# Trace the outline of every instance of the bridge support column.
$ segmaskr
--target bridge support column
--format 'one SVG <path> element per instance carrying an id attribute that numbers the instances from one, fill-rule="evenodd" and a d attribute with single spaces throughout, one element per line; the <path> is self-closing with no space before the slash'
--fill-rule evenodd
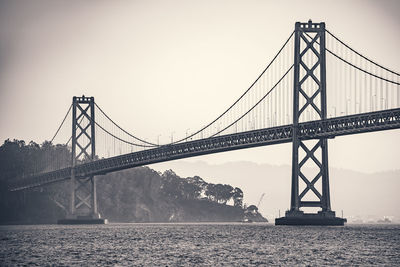
<path id="1" fill-rule="evenodd" d="M 326 96 L 326 72 L 325 49 L 325 23 L 312 23 L 311 20 L 307 23 L 296 23 L 295 28 L 294 63 L 293 132 L 291 205 L 284 217 L 275 219 L 275 225 L 344 225 L 346 219 L 336 217 L 335 212 L 331 210 L 329 187 L 328 152 L 328 143 L 326 138 L 322 138 L 317 140 L 301 140 L 299 137 L 300 128 L 298 123 L 314 119 L 322 120 L 326 119 L 326 111 L 327 107 Z M 322 208 L 316 213 L 306 213 L 300 208 Z M 311 169 L 317 169 L 317 173 L 309 174 Z M 300 188 L 299 179 L 302 184 L 304 188 Z"/>
<path id="2" fill-rule="evenodd" d="M 94 98 L 82 96 L 83 97 L 73 97 L 72 118 L 72 163 L 70 185 L 70 205 L 69 212 L 66 218 L 58 221 L 59 224 L 102 224 L 107 223 L 107 220 L 101 218 L 97 208 L 96 189 L 96 181 L 94 176 L 82 177 L 77 177 L 75 171 L 75 167 L 79 164 L 86 161 L 91 161 L 95 159 L 95 125 L 94 102 Z"/>

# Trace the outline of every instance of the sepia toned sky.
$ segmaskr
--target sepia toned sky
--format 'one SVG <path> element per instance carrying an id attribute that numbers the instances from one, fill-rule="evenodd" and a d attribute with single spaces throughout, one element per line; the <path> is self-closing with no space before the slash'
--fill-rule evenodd
<path id="1" fill-rule="evenodd" d="M 36 1 L 0 1 L 0 141 L 10 138 L 33 140 L 39 143 L 51 139 L 72 101 L 72 96 L 94 96 L 97 104 L 112 118 L 129 132 L 155 142 L 160 134 L 160 143 L 169 142 L 172 132 L 176 138 L 185 136 L 186 131 L 194 131 L 212 120 L 234 102 L 257 77 L 293 30 L 295 21 L 325 21 L 328 29 L 360 52 L 388 68 L 400 71 L 400 1 L 394 1 L 207 1 Z M 368 172 L 400 169 L 400 129 L 383 132 L 341 137 L 329 141 L 329 154 L 330 166 Z M 187 159 L 188 161 L 203 160 L 213 164 L 241 160 L 273 164 L 291 164 L 291 144 L 285 144 Z"/>

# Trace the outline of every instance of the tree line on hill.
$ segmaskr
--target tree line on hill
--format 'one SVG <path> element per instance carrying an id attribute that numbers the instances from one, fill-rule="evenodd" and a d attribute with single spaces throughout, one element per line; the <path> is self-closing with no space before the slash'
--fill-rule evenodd
<path id="1" fill-rule="evenodd" d="M 117 221 L 160 221 L 207 220 L 207 216 L 216 220 L 226 220 L 223 214 L 217 215 L 223 208 L 226 215 L 230 214 L 229 219 L 239 220 L 244 213 L 243 204 L 243 193 L 240 188 L 225 184 L 216 184 L 208 183 L 198 176 L 182 178 L 169 169 L 163 173 L 157 172 L 147 167 L 141 167 L 108 174 L 97 178 L 98 184 L 97 192 L 100 211 L 104 217 Z M 49 168 L 48 164 L 55 164 L 60 168 L 68 166 L 71 160 L 71 151 L 66 145 L 54 145 L 47 141 L 40 145 L 32 141 L 27 144 L 21 140 L 7 140 L 0 147 L 0 175 L 1 193 L 0 214 L 3 221 L 18 221 L 22 218 L 34 217 L 35 210 L 44 218 L 54 219 L 61 216 L 67 211 L 68 203 L 68 185 L 63 182 L 21 192 L 7 192 L 7 182 L 39 171 L 45 171 Z M 206 210 L 199 213 L 206 218 L 201 218 L 191 210 L 195 207 Z M 230 206 L 236 211 L 228 210 Z"/>

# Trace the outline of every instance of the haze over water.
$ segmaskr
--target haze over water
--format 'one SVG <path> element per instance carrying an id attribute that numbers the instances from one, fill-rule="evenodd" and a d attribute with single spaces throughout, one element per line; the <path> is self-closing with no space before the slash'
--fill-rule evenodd
<path id="1" fill-rule="evenodd" d="M 121 224 L 74 226 L 50 225 L 0 226 L 0 265 L 11 266 L 27 265 L 40 266 L 50 265 L 97 266 L 111 265 L 124 266 L 261 266 L 280 265 L 291 266 L 306 265 L 310 266 L 333 265 L 353 265 L 370 266 L 374 265 L 399 266 L 400 260 L 400 225 L 347 225 L 343 227 L 280 227 L 269 224 L 215 223 L 211 224 Z"/>

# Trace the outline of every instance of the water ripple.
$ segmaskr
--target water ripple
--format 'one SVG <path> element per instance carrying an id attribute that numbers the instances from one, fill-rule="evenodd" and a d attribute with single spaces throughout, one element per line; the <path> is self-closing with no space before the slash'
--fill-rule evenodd
<path id="1" fill-rule="evenodd" d="M 287 266 L 354 265 L 370 266 L 374 265 L 400 266 L 400 225 L 351 225 L 343 227 L 305 227 L 275 226 L 268 224 L 251 224 L 230 223 L 226 224 L 123 224 L 67 226 L 55 225 L 15 226 L 0 226 L 0 266 L 20 266 L 24 265 L 41 266 L 55 265 L 60 266 L 260 266 L 283 265 Z"/>

